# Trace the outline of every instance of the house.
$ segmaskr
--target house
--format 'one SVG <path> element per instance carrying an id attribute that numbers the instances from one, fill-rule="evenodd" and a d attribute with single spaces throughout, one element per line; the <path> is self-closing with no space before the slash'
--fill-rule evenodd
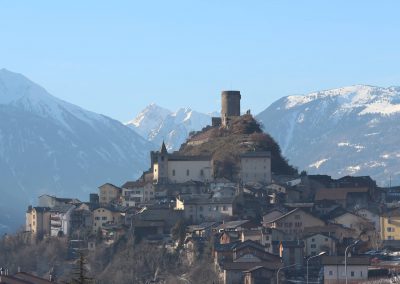
<path id="1" fill-rule="evenodd" d="M 43 238 L 43 236 L 51 234 L 50 233 L 50 208 L 48 207 L 35 207 L 29 206 L 27 211 L 26 214 L 26 226 L 25 230 L 32 233 L 32 234 L 35 238 L 39 239 Z"/>
<path id="2" fill-rule="evenodd" d="M 396 240 L 400 240 L 400 208 L 396 208 L 394 209 L 389 209 L 381 215 L 380 219 L 381 235 L 381 240 L 385 240 L 383 241 L 389 240 L 391 241 Z"/>
<path id="3" fill-rule="evenodd" d="M 220 277 L 223 283 L 227 283 L 231 284 L 238 283 L 244 283 L 245 272 L 258 266 L 261 266 L 271 270 L 276 273 L 276 270 L 280 268 L 282 264 L 278 256 L 268 253 L 262 245 L 249 240 L 243 242 L 231 243 L 231 244 L 216 246 L 216 263 L 218 264 L 220 272 Z M 219 254 L 220 250 L 224 252 L 223 254 Z"/>
<path id="4" fill-rule="evenodd" d="M 72 230 L 71 229 L 71 215 L 73 211 L 76 206 L 71 204 L 64 204 L 62 205 L 58 205 L 50 209 L 50 235 L 54 237 L 61 236 L 69 236 Z"/>
<path id="5" fill-rule="evenodd" d="M 334 284 L 345 283 L 346 278 L 344 260 L 344 256 L 323 256 L 322 259 L 324 280 L 324 284 Z M 370 262 L 369 257 L 347 257 L 347 275 L 348 283 L 353 284 L 368 280 L 368 269 Z"/>
<path id="6" fill-rule="evenodd" d="M 243 243 L 244 242 L 248 240 L 251 240 L 262 245 L 266 248 L 269 253 L 273 253 L 272 240 L 272 229 L 268 228 L 258 228 L 260 229 L 246 230 L 240 231 L 240 239 Z"/>
<path id="7" fill-rule="evenodd" d="M 54 196 L 46 194 L 45 194 L 38 197 L 38 207 L 47 207 L 52 208 L 59 205 L 70 204 L 78 204 L 82 202 L 77 199 L 71 198 L 61 198 Z"/>
<path id="8" fill-rule="evenodd" d="M 294 238 L 299 234 L 303 232 L 305 228 L 315 226 L 321 226 L 325 225 L 325 222 L 300 208 L 295 208 L 297 209 L 292 210 L 287 213 L 272 220 L 270 220 L 264 223 L 266 227 L 279 229 L 287 234 L 290 234 Z"/>
<path id="9" fill-rule="evenodd" d="M 304 256 L 304 242 L 299 240 L 296 240 L 292 241 L 282 241 L 280 242 L 279 251 L 279 256 L 281 257 L 284 264 L 286 266 L 296 264 L 299 266 L 295 268 L 300 268 L 303 264 Z"/>
<path id="10" fill-rule="evenodd" d="M 93 217 L 93 222 L 92 231 L 96 233 L 101 230 L 104 225 L 109 224 L 119 224 L 123 221 L 122 220 L 121 212 L 115 208 L 110 206 L 102 206 L 92 211 Z"/>
<path id="11" fill-rule="evenodd" d="M 258 266 L 256 266 L 242 273 L 244 273 L 244 284 L 272 284 L 276 283 L 276 268 L 274 269 L 270 267 Z"/>
<path id="12" fill-rule="evenodd" d="M 224 178 L 217 178 L 209 182 L 209 186 L 211 190 L 212 191 L 216 191 L 220 189 L 226 187 L 231 188 L 233 187 L 234 189 L 237 185 L 236 183 L 228 179 Z"/>
<path id="13" fill-rule="evenodd" d="M 381 230 L 380 225 L 380 213 L 378 208 L 371 206 L 367 207 L 369 208 L 362 208 L 355 210 L 355 214 L 364 218 L 370 222 L 375 228 L 376 232 L 379 232 L 379 234 Z"/>
<path id="14" fill-rule="evenodd" d="M 260 226 L 260 224 L 258 224 L 250 220 L 237 220 L 233 221 L 230 221 L 224 222 L 216 228 L 216 232 L 233 231 L 241 231 L 246 229 L 259 228 Z"/>
<path id="15" fill-rule="evenodd" d="M 357 215 L 350 212 L 343 212 L 345 213 L 341 213 L 334 217 L 329 220 L 329 222 L 342 225 L 345 227 L 350 228 L 356 230 L 357 233 L 374 230 L 374 228 L 373 224 L 363 217 Z"/>
<path id="16" fill-rule="evenodd" d="M 206 221 L 218 221 L 229 220 L 234 214 L 234 197 L 218 198 L 212 198 L 208 195 L 202 196 L 178 196 L 176 199 L 176 205 L 175 210 L 182 210 L 184 218 L 193 224 L 200 223 Z"/>
<path id="17" fill-rule="evenodd" d="M 345 239 L 353 238 L 354 237 L 358 236 L 356 231 L 353 229 L 351 229 L 339 224 L 327 224 L 323 226 L 318 226 L 306 227 L 303 232 L 305 236 L 313 234 L 320 233 L 326 235 L 331 236 L 335 238 L 340 242 L 341 242 Z"/>
<path id="18" fill-rule="evenodd" d="M 153 174 L 153 179 L 154 183 L 183 183 L 190 180 L 208 182 L 213 180 L 213 165 L 211 156 L 186 156 L 168 153 L 164 141 L 159 152 L 151 152 L 151 158 Z"/>
<path id="19" fill-rule="evenodd" d="M 136 206 L 140 203 L 147 202 L 155 198 L 155 190 L 153 184 L 150 182 L 138 181 L 133 182 L 126 182 L 122 187 L 122 195 L 121 197 L 123 206 Z"/>
<path id="20" fill-rule="evenodd" d="M 220 225 L 220 223 L 218 222 L 204 222 L 198 225 L 194 225 L 188 226 L 187 230 L 189 234 L 190 235 L 194 237 L 199 237 L 210 238 L 214 229 Z"/>
<path id="21" fill-rule="evenodd" d="M 219 238 L 220 244 L 227 244 L 235 242 L 240 241 L 240 233 L 237 231 L 226 231 L 222 233 Z"/>
<path id="22" fill-rule="evenodd" d="M 303 240 L 305 244 L 304 251 L 306 257 L 309 256 L 316 255 L 322 252 L 326 252 L 329 255 L 336 255 L 337 250 L 336 247 L 338 240 L 332 236 L 322 233 L 315 233 L 303 237 Z"/>
<path id="23" fill-rule="evenodd" d="M 254 183 L 258 182 L 267 183 L 271 183 L 272 178 L 271 167 L 271 153 L 267 151 L 256 151 L 252 152 L 243 153 L 240 157 L 240 175 L 241 179 L 244 184 L 249 183 Z"/>
<path id="24" fill-rule="evenodd" d="M 87 231 L 91 231 L 93 223 L 93 218 L 91 209 L 91 205 L 86 203 L 83 203 L 79 205 L 72 211 L 71 216 L 71 228 L 72 232 L 77 232 L 79 235 L 82 231 L 86 232 Z"/>
<path id="25" fill-rule="evenodd" d="M 282 216 L 287 212 L 281 209 L 274 209 L 270 211 L 263 215 L 263 222 L 264 226 L 277 218 Z"/>
<path id="26" fill-rule="evenodd" d="M 119 202 L 121 196 L 122 190 L 121 188 L 110 183 L 106 183 L 99 187 L 99 200 L 100 204 L 106 205 L 109 204 Z"/>
<path id="27" fill-rule="evenodd" d="M 316 190 L 315 197 L 315 202 L 319 202 L 325 200 L 329 200 L 334 201 L 339 204 L 344 208 L 353 208 L 357 206 L 361 207 L 368 206 L 368 202 L 370 199 L 369 188 L 365 187 L 351 187 L 349 188 L 345 187 L 343 188 L 320 188 Z"/>

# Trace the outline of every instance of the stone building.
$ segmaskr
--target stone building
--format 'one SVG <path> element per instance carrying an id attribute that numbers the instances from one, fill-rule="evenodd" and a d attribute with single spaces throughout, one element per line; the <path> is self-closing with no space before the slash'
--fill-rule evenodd
<path id="1" fill-rule="evenodd" d="M 213 165 L 212 158 L 208 156 L 185 156 L 174 154 L 169 154 L 166 149 L 164 142 L 163 142 L 161 150 L 157 152 L 151 152 L 152 167 L 153 173 L 153 180 L 155 184 L 178 183 L 182 183 L 190 181 L 197 181 L 208 182 L 213 180 Z"/>
<path id="2" fill-rule="evenodd" d="M 241 179 L 243 183 L 255 183 L 259 182 L 266 183 L 271 183 L 272 176 L 271 169 L 271 153 L 267 151 L 260 151 L 256 152 L 248 152 L 240 156 L 241 175 Z"/>

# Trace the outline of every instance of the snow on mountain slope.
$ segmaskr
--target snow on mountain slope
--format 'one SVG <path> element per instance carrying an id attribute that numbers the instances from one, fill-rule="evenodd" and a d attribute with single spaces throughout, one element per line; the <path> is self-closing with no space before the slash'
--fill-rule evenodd
<path id="1" fill-rule="evenodd" d="M 312 93 L 304 96 L 289 96 L 280 99 L 258 115 L 257 119 L 263 123 L 265 130 L 273 136 L 281 146 L 284 154 L 293 164 L 310 173 L 326 173 L 337 177 L 345 175 L 371 175 L 381 185 L 387 185 L 390 178 L 400 184 L 400 126 L 398 122 L 400 118 L 400 87 L 385 88 L 361 85 L 347 87 Z"/>
<path id="2" fill-rule="evenodd" d="M 150 141 L 160 146 L 164 139 L 168 150 L 175 150 L 179 149 L 180 145 L 186 141 L 191 131 L 197 131 L 210 124 L 211 124 L 211 116 L 216 114 L 212 114 L 208 115 L 197 112 L 189 108 L 180 108 L 175 113 L 162 108 L 154 104 L 151 104 L 141 112 L 138 115 L 135 119 L 125 124 Z"/>
<path id="3" fill-rule="evenodd" d="M 4 198 L 0 199 L 0 213 L 13 212 L 7 222 L 2 219 L 3 229 L 6 225 L 12 228 L 20 225 L 23 220 L 25 207 L 30 203 L 35 203 L 37 196 L 44 193 L 70 197 L 77 197 L 87 201 L 89 192 L 97 192 L 97 187 L 107 181 L 118 185 L 129 179 L 137 177 L 143 169 L 147 169 L 149 157 L 148 153 L 154 146 L 133 131 L 119 122 L 102 115 L 87 111 L 79 107 L 56 98 L 51 95 L 44 89 L 21 75 L 2 69 L 0 75 L 0 178 L 1 182 L 0 189 Z"/>

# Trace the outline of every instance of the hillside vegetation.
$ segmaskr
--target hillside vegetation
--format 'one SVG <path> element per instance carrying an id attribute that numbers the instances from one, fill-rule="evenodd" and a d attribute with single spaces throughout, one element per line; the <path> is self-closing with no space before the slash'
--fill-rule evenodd
<path id="1" fill-rule="evenodd" d="M 297 173 L 297 169 L 290 165 L 286 159 L 282 156 L 280 147 L 270 135 L 263 132 L 259 123 L 250 115 L 243 115 L 232 120 L 229 128 L 219 127 L 207 127 L 189 138 L 187 142 L 182 145 L 178 153 L 186 155 L 211 155 L 214 161 L 216 178 L 220 178 L 224 177 L 233 180 L 238 180 L 240 164 L 240 155 L 247 152 L 254 151 L 270 151 L 272 159 L 272 173 L 279 174 L 289 175 Z"/>

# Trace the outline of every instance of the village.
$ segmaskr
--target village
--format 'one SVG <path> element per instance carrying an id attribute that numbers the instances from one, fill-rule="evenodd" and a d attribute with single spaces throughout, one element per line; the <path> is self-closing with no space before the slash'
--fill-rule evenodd
<path id="1" fill-rule="evenodd" d="M 46 195 L 39 196 L 37 204 L 27 209 L 25 230 L 33 242 L 47 238 L 66 238 L 70 244 L 71 250 L 78 249 L 95 250 L 99 243 L 110 245 L 126 234 L 133 234 L 136 239 L 154 246 L 162 246 L 171 251 L 179 250 L 189 264 L 195 260 L 199 252 L 209 247 L 215 270 L 219 276 L 219 283 L 227 284 L 288 283 L 360 283 L 377 279 L 386 279 L 400 271 L 396 251 L 400 251 L 400 188 L 395 187 L 381 188 L 368 176 L 346 176 L 336 179 L 326 175 L 310 175 L 305 172 L 290 175 L 273 172 L 274 158 L 270 151 L 248 151 L 239 155 L 237 180 L 216 174 L 216 166 L 213 157 L 205 154 L 185 155 L 180 152 L 169 153 L 164 142 L 158 151 L 150 152 L 150 167 L 137 180 L 127 181 L 121 185 L 106 183 L 100 186 L 97 193 L 90 193 L 88 202 L 83 202 L 75 198 Z M 223 91 L 221 98 L 222 103 L 221 116 L 213 118 L 210 127 L 228 129 L 236 118 L 251 115 L 249 110 L 242 116 L 240 104 L 241 96 L 240 91 Z M 197 147 L 211 138 L 199 132 L 192 134 L 187 143 L 192 147 Z"/>

